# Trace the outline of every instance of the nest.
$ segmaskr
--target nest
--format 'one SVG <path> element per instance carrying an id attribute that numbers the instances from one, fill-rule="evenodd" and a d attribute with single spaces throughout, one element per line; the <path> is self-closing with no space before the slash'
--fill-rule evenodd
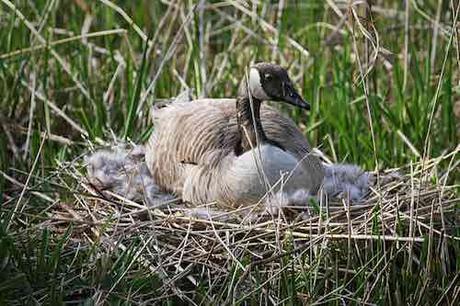
<path id="1" fill-rule="evenodd" d="M 335 258 L 335 270 L 344 277 L 351 277 L 360 271 L 349 262 L 352 256 L 363 258 L 378 253 L 388 259 L 402 252 L 419 262 L 418 252 L 427 241 L 436 242 L 439 249 L 446 248 L 446 240 L 459 241 L 460 237 L 454 235 L 458 225 L 458 204 L 460 200 L 454 186 L 448 186 L 446 182 L 449 172 L 439 176 L 436 170 L 441 162 L 452 161 L 455 153 L 438 158 L 415 164 L 410 167 L 390 170 L 377 174 L 377 182 L 363 203 L 350 205 L 345 199 L 326 199 L 300 207 L 288 208 L 275 214 L 260 214 L 257 206 L 228 209 L 218 208 L 212 204 L 198 208 L 189 207 L 178 200 L 171 201 L 160 207 L 151 207 L 125 199 L 121 196 L 94 188 L 76 168 L 68 167 L 66 171 L 78 182 L 79 193 L 78 200 L 73 205 L 61 204 L 56 207 L 49 219 L 44 225 L 58 232 L 63 231 L 72 223 L 74 228 L 72 240 L 80 245 L 92 245 L 96 240 L 109 250 L 125 250 L 136 242 L 136 250 L 132 261 L 147 272 L 156 274 L 162 279 L 161 296 L 176 295 L 186 300 L 191 299 L 190 290 L 206 283 L 207 289 L 205 295 L 222 294 L 231 287 L 232 302 L 243 300 L 271 285 L 277 284 L 288 271 L 314 270 L 318 279 L 327 278 L 331 262 L 324 263 L 324 257 Z M 377 275 L 382 268 L 380 260 L 377 265 L 366 265 L 362 268 L 369 274 Z M 449 250 L 439 252 L 448 258 Z M 308 296 L 303 296 L 304 301 L 310 301 Z"/>

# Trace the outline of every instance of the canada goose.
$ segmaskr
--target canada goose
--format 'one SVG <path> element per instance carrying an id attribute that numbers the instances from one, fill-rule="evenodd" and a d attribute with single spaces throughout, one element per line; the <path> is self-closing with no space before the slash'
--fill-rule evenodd
<path id="1" fill-rule="evenodd" d="M 181 196 L 184 201 L 199 204 L 215 201 L 230 205 L 256 203 L 263 197 L 271 186 L 277 185 L 275 192 L 281 188 L 284 193 L 301 189 L 315 195 L 323 182 L 324 170 L 319 158 L 311 154 L 308 142 L 292 120 L 282 115 L 275 109 L 261 102 L 268 100 L 283 102 L 308 110 L 309 106 L 295 90 L 286 70 L 275 64 L 257 63 L 250 68 L 247 85 L 241 88 L 237 99 L 203 99 L 182 103 L 173 103 L 154 112 L 153 119 L 155 129 L 148 142 L 145 156 L 147 165 L 154 177 L 155 182 L 165 191 Z"/>

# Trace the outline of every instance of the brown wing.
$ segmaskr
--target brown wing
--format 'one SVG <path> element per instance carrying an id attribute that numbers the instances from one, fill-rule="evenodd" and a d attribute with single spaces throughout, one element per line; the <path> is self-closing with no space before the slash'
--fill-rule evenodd
<path id="1" fill-rule="evenodd" d="M 154 115 L 154 126 L 155 130 L 148 143 L 147 155 L 153 155 L 146 157 L 149 168 L 155 176 L 158 184 L 168 190 L 180 194 L 189 169 L 196 167 L 204 167 L 213 168 L 217 167 L 222 157 L 230 153 L 232 149 L 232 144 L 237 136 L 236 124 L 232 117 L 234 117 L 235 99 L 216 99 L 210 100 L 204 99 L 185 103 L 174 103 L 167 107 L 159 110 Z"/>

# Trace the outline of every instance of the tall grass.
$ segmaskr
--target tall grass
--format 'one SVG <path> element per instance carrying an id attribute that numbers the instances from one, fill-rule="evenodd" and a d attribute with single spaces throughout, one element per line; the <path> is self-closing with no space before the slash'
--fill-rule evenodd
<path id="1" fill-rule="evenodd" d="M 160 277 L 141 265 L 136 255 L 146 241 L 131 241 L 123 248 L 104 249 L 97 239 L 90 245 L 80 245 L 71 237 L 86 234 L 79 226 L 62 228 L 59 234 L 43 227 L 53 207 L 81 202 L 77 182 L 59 173 L 72 169 L 66 162 L 76 160 L 94 144 L 124 138 L 137 143 L 144 142 L 153 128 L 149 119 L 149 108 L 159 100 L 177 95 L 187 87 L 193 88 L 195 97 L 235 97 L 239 82 L 251 62 L 263 60 L 276 62 L 289 68 L 295 84 L 314 107 L 308 114 L 285 106 L 281 109 L 294 118 L 311 143 L 335 161 L 354 163 L 371 170 L 411 165 L 424 157 L 437 157 L 455 149 L 459 142 L 459 117 L 453 110 L 460 101 L 460 53 L 457 27 L 452 27 L 458 13 L 458 1 L 373 1 L 369 12 L 364 4 L 345 1 L 176 1 L 0 0 L 0 171 L 1 220 L 0 229 L 0 301 L 26 303 L 58 303 L 91 300 L 96 302 L 125 303 L 156 300 L 151 294 L 165 288 Z M 341 279 L 342 273 L 335 269 L 346 255 L 340 243 L 310 265 L 312 269 L 298 273 L 288 268 L 283 272 L 277 293 L 285 303 L 342 303 L 336 296 L 342 296 L 345 303 L 411 303 L 428 304 L 432 302 L 451 303 L 459 299 L 458 277 L 452 278 L 459 270 L 459 244 L 452 244 L 456 255 L 445 277 L 442 262 L 433 262 L 433 267 L 418 266 L 394 253 L 386 253 L 385 243 L 377 242 L 375 254 L 347 254 L 352 273 Z M 256 302 L 267 295 L 264 280 L 244 300 Z M 209 284 L 202 283 L 196 288 L 196 300 L 211 302 Z M 227 279 L 229 285 L 213 296 L 214 301 L 230 301 L 233 279 Z M 458 162 L 455 155 L 450 160 L 454 167 L 448 181 L 458 185 Z M 382 278 L 378 271 L 368 274 L 368 267 L 382 267 L 380 260 L 385 260 Z M 420 257 L 428 256 L 428 242 L 420 246 Z M 174 292 L 183 301 L 189 301 L 186 292 Z M 236 279 L 241 271 L 236 267 L 232 277 Z M 330 270 L 322 271 L 324 261 Z M 441 170 L 448 171 L 447 161 Z"/>

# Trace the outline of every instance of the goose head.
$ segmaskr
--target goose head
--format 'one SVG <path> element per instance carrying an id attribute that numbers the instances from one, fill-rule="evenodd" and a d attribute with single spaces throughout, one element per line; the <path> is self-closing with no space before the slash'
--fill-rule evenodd
<path id="1" fill-rule="evenodd" d="M 248 86 L 252 97 L 262 101 L 269 100 L 284 102 L 307 110 L 311 109 L 309 103 L 304 100 L 296 90 L 293 85 L 286 70 L 280 66 L 275 64 L 261 62 L 251 66 L 249 71 Z"/>

